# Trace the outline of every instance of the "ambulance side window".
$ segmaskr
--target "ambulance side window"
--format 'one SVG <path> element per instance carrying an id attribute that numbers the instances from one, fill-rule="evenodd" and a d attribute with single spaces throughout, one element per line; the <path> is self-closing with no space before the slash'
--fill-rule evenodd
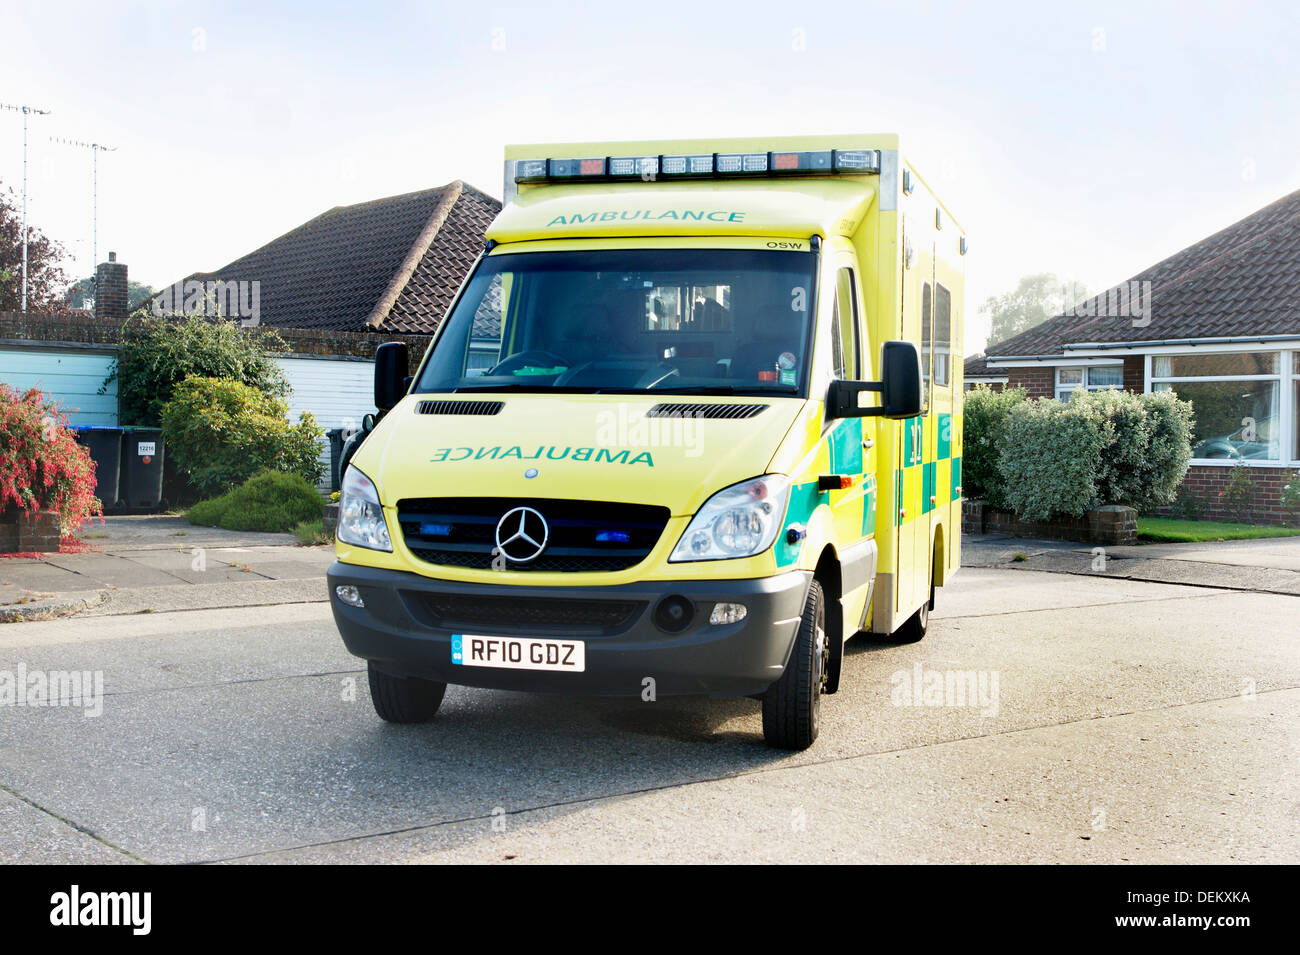
<path id="1" fill-rule="evenodd" d="M 468 377 L 482 375 L 502 360 L 502 340 L 504 300 L 503 275 L 499 273 L 492 277 L 488 288 L 474 314 L 469 345 L 466 355 L 464 375 Z"/>
<path id="2" fill-rule="evenodd" d="M 930 396 L 931 372 L 931 364 L 933 348 L 933 322 L 932 291 L 928 281 L 922 284 L 921 309 L 922 341 L 921 361 L 923 380 L 923 407 L 928 411 Z"/>
<path id="3" fill-rule="evenodd" d="M 843 267 L 836 272 L 836 293 L 833 310 L 832 351 L 835 377 L 839 379 L 861 380 L 860 345 L 858 335 L 859 319 L 854 276 L 851 268 Z"/>
<path id="4" fill-rule="evenodd" d="M 949 386 L 951 382 L 951 295 L 948 288 L 936 282 L 935 303 L 935 315 L 933 349 L 933 377 L 936 386 Z"/>

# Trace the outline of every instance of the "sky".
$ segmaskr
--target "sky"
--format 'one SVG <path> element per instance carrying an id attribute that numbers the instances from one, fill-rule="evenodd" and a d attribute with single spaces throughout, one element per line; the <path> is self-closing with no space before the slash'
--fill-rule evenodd
<path id="1" fill-rule="evenodd" d="M 98 259 L 113 249 L 135 280 L 160 287 L 195 271 L 215 269 L 333 207 L 463 180 L 500 198 L 505 143 L 896 131 L 913 161 L 969 235 L 966 352 L 979 350 L 989 327 L 978 306 L 1028 273 L 1052 272 L 1100 291 L 1300 187 L 1300 4 L 1275 3 L 818 3 L 745 2 L 467 3 L 73 3 L 0 1 L 0 102 L 51 110 L 29 120 L 29 222 L 69 247 L 71 276 L 92 273 L 92 151 L 52 140 L 65 139 L 115 147 L 98 155 Z M 0 109 L 0 184 L 19 190 L 23 163 L 22 115 Z"/>

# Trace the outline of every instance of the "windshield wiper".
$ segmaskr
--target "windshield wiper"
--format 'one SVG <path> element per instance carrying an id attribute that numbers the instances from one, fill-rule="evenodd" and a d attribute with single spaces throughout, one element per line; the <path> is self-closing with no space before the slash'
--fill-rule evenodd
<path id="1" fill-rule="evenodd" d="M 642 393 L 649 395 L 664 394 L 725 395 L 736 395 L 797 394 L 798 386 L 786 385 L 769 387 L 725 385 L 727 386 L 682 386 L 662 388 L 652 388 Z"/>
<path id="2" fill-rule="evenodd" d="M 496 384 L 461 386 L 453 389 L 452 393 L 476 392 L 504 392 L 508 391 L 539 392 L 549 392 L 575 394 L 592 394 L 599 393 L 599 389 L 585 386 L 558 386 L 524 382 L 508 382 Z"/>

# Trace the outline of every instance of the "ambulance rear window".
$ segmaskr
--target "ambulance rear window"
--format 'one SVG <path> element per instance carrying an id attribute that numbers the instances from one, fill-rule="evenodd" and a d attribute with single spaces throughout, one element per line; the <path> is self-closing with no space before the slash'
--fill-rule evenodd
<path id="1" fill-rule="evenodd" d="M 501 254 L 486 257 L 479 265 L 443 329 L 415 388 L 418 392 L 541 390 L 595 393 L 805 394 L 817 256 L 809 252 L 726 249 L 622 249 Z"/>

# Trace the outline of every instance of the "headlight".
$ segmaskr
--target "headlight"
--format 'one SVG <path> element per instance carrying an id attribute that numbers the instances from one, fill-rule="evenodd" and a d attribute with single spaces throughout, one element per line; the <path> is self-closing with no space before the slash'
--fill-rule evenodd
<path id="1" fill-rule="evenodd" d="M 391 540 L 377 492 L 373 482 L 353 466 L 349 466 L 341 483 L 337 534 L 339 541 L 371 549 L 392 552 Z"/>
<path id="2" fill-rule="evenodd" d="M 700 509 L 689 525 L 669 558 L 670 562 L 710 560 L 746 557 L 761 553 L 772 545 L 783 518 L 789 489 L 789 478 L 783 475 L 768 475 L 736 484 L 713 495 Z"/>

